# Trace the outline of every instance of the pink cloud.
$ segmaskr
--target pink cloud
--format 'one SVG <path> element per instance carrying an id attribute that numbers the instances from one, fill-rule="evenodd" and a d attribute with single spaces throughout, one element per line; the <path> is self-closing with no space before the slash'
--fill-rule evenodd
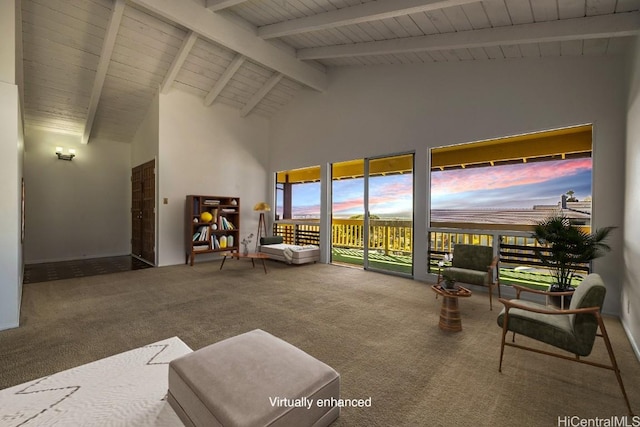
<path id="1" fill-rule="evenodd" d="M 470 191 L 498 189 L 516 186 L 541 183 L 556 178 L 573 175 L 579 172 L 591 169 L 592 163 L 591 159 L 574 159 L 576 160 L 555 161 L 493 167 L 489 167 L 437 172 L 431 175 L 431 184 L 434 194 L 446 193 L 446 194 L 466 192 Z"/>
<path id="2" fill-rule="evenodd" d="M 348 200 L 344 200 L 336 202 L 334 200 L 333 207 L 334 212 L 340 212 L 353 210 L 357 209 L 362 210 L 363 208 L 363 203 L 362 199 L 352 199 Z"/>

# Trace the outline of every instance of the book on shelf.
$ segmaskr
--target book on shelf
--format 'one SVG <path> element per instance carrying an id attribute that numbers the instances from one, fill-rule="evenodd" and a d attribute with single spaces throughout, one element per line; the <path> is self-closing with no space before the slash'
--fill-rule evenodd
<path id="1" fill-rule="evenodd" d="M 206 199 L 203 201 L 203 205 L 211 206 L 215 206 L 220 204 L 220 200 L 214 199 Z"/>
<path id="2" fill-rule="evenodd" d="M 212 243 L 212 244 L 213 249 L 220 249 L 220 244 L 218 240 L 216 235 L 214 234 L 213 233 L 211 237 Z"/>
<path id="3" fill-rule="evenodd" d="M 196 231 L 193 235 L 193 236 L 192 240 L 194 241 L 198 241 L 201 233 L 199 232 L 201 231 Z"/>
<path id="4" fill-rule="evenodd" d="M 196 234 L 200 233 L 198 237 L 197 241 L 207 241 L 209 238 L 210 231 L 210 227 L 208 226 L 200 226 Z"/>
<path id="5" fill-rule="evenodd" d="M 227 219 L 226 217 L 222 216 L 221 217 L 221 225 L 222 229 L 227 230 L 231 230 L 235 229 L 235 227 L 232 222 Z"/>
<path id="6" fill-rule="evenodd" d="M 193 251 L 204 251 L 209 249 L 208 246 L 209 245 L 194 245 L 193 247 Z"/>

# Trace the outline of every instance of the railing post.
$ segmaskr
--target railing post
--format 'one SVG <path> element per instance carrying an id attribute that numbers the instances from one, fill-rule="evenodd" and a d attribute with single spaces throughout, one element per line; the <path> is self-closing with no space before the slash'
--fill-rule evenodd
<path id="1" fill-rule="evenodd" d="M 493 253 L 494 257 L 498 255 L 498 259 L 497 268 L 495 268 L 493 280 L 497 282 L 499 288 L 500 285 L 499 280 L 499 273 L 500 253 L 500 249 L 501 235 L 498 233 L 494 232 L 493 234 L 492 232 L 493 240 L 492 245 L 493 249 Z"/>
<path id="2" fill-rule="evenodd" d="M 384 227 L 385 244 L 384 248 L 385 256 L 388 256 L 389 253 L 390 233 L 389 234 L 390 229 L 386 224 Z"/>

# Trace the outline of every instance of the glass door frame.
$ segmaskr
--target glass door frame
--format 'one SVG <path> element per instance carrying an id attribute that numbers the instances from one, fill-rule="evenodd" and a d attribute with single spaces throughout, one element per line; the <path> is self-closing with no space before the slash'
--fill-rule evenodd
<path id="1" fill-rule="evenodd" d="M 415 220 L 414 216 L 415 206 L 415 152 L 406 152 L 368 157 L 364 157 L 364 189 L 363 193 L 364 197 L 364 205 L 363 236 L 364 242 L 363 247 L 363 266 L 364 270 L 375 272 L 395 275 L 412 278 L 414 273 L 415 266 L 413 261 Z M 402 156 L 411 155 L 412 161 L 412 214 L 411 221 L 412 227 L 411 237 L 412 241 L 411 243 L 412 253 L 411 272 L 407 273 L 379 268 L 371 265 L 369 261 L 370 215 L 371 213 L 369 208 L 370 190 L 369 180 L 370 176 L 370 162 L 373 160 Z"/>

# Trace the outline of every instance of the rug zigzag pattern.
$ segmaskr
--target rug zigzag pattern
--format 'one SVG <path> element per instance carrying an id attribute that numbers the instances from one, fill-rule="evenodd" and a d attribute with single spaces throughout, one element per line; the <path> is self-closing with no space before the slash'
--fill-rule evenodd
<path id="1" fill-rule="evenodd" d="M 136 425 L 180 425 L 177 417 L 166 402 L 168 365 L 171 360 L 191 352 L 190 348 L 176 336 L 168 339 L 87 364 L 27 383 L 0 391 L 0 426 L 49 425 L 53 424 L 93 426 L 109 424 Z"/>
<path id="2" fill-rule="evenodd" d="M 24 389 L 16 393 L 16 395 L 22 395 L 27 394 L 40 393 L 53 392 L 63 390 L 71 390 L 61 398 L 40 411 L 31 417 L 25 420 L 16 426 L 21 426 L 26 424 L 40 415 L 56 406 L 61 403 L 72 395 L 82 387 L 78 385 L 72 386 L 68 386 L 56 388 L 49 388 L 37 390 L 32 390 L 28 391 L 29 389 L 34 388 L 41 383 L 49 379 L 49 377 L 45 377 L 29 385 Z"/>

